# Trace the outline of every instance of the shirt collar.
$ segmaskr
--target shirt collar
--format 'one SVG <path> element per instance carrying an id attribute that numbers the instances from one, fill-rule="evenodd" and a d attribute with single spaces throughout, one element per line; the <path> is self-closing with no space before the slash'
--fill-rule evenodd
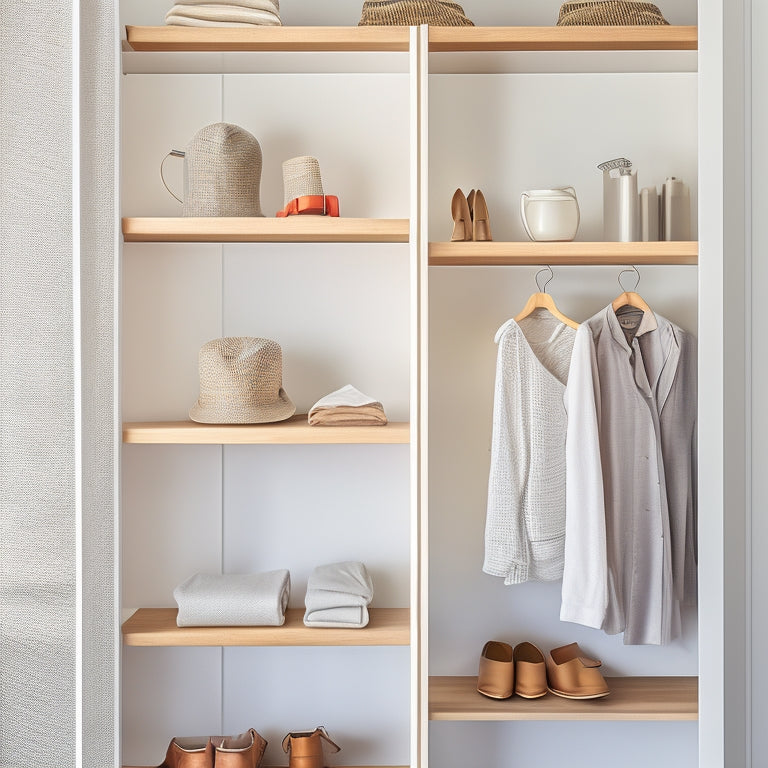
<path id="1" fill-rule="evenodd" d="M 605 308 L 606 321 L 613 337 L 617 342 L 628 351 L 631 351 L 631 346 L 628 342 L 611 303 Z M 658 324 L 655 316 L 653 312 L 649 310 L 644 312 L 641 321 L 635 334 L 635 339 L 649 332 L 657 330 Z"/>

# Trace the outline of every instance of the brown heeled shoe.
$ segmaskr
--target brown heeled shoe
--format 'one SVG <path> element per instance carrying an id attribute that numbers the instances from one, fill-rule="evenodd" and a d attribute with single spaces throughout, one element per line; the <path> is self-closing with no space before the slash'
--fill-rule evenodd
<path id="1" fill-rule="evenodd" d="M 472 203 L 471 215 L 472 221 L 472 240 L 477 241 L 492 241 L 492 238 L 487 205 L 483 193 L 479 189 L 475 191 Z"/>
<path id="2" fill-rule="evenodd" d="M 545 659 L 539 648 L 529 642 L 524 642 L 515 646 L 513 656 L 515 664 L 515 693 L 519 696 L 530 699 L 542 697 L 548 693 Z"/>
<path id="3" fill-rule="evenodd" d="M 483 648 L 479 665 L 479 671 L 477 688 L 478 692 L 490 698 L 499 699 L 505 699 L 511 697 L 514 692 L 514 685 L 515 669 L 513 657 L 513 648 L 509 644 L 498 641 L 488 641 Z"/>
<path id="4" fill-rule="evenodd" d="M 268 742 L 252 728 L 245 733 L 236 736 L 218 737 L 212 737 L 211 741 L 214 748 L 214 765 L 218 768 L 259 768 Z"/>
<path id="5" fill-rule="evenodd" d="M 457 189 L 453 196 L 451 204 L 451 210 L 454 226 L 451 241 L 472 241 L 472 225 L 471 216 L 467 200 L 461 189 Z"/>

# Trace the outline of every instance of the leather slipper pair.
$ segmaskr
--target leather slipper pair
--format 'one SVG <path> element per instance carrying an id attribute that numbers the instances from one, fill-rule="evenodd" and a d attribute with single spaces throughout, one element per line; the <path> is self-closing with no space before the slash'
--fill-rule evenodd
<path id="1" fill-rule="evenodd" d="M 527 642 L 519 644 L 513 649 L 509 644 L 497 641 L 489 641 L 484 646 L 480 660 L 477 691 L 488 697 L 498 699 L 506 699 L 515 694 L 525 698 L 537 698 L 547 694 L 547 681 L 544 657 L 536 646 Z"/>
<path id="2" fill-rule="evenodd" d="M 489 698 L 506 699 L 516 694 L 524 698 L 538 698 L 550 691 L 554 694 L 568 699 L 588 699 L 606 697 L 610 691 L 599 669 L 602 662 L 586 657 L 576 642 L 552 650 L 545 659 L 541 651 L 532 643 L 524 642 L 514 647 L 499 641 L 489 641 L 484 646 L 480 660 L 477 691 Z"/>

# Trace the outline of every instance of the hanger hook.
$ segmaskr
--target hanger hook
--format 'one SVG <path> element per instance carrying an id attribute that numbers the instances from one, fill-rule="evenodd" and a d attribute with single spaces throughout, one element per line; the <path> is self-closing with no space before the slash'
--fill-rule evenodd
<path id="1" fill-rule="evenodd" d="M 540 293 L 545 293 L 547 284 L 552 281 L 554 277 L 553 271 L 549 265 L 547 265 L 541 269 L 536 272 L 535 281 Z M 549 277 L 544 281 L 543 287 L 539 281 L 539 277 L 542 272 L 546 272 L 548 269 L 549 273 Z"/>
<path id="2" fill-rule="evenodd" d="M 633 288 L 633 292 L 636 292 L 639 285 L 640 279 L 640 274 L 636 266 L 632 265 L 632 267 L 628 269 L 624 269 L 619 272 L 617 279 L 619 285 L 623 292 L 628 292 L 624 286 L 621 281 L 621 276 L 626 273 L 630 273 L 634 272 L 636 276 L 636 282 Z"/>

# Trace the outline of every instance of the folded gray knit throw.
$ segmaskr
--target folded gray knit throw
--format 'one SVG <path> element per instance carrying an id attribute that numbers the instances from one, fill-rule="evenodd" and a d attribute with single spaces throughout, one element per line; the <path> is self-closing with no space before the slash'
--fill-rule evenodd
<path id="1" fill-rule="evenodd" d="M 177 620 L 177 626 L 283 626 L 290 592 L 290 575 L 288 570 L 282 569 L 262 573 L 223 575 L 195 574 L 174 589 L 174 596 L 179 608 Z"/>
<path id="2" fill-rule="evenodd" d="M 360 628 L 366 626 L 369 620 L 368 607 L 373 595 L 373 585 L 364 563 L 349 561 L 318 566 L 309 577 L 305 601 L 306 611 L 304 619 L 304 625 L 318 627 L 337 627 Z"/>

